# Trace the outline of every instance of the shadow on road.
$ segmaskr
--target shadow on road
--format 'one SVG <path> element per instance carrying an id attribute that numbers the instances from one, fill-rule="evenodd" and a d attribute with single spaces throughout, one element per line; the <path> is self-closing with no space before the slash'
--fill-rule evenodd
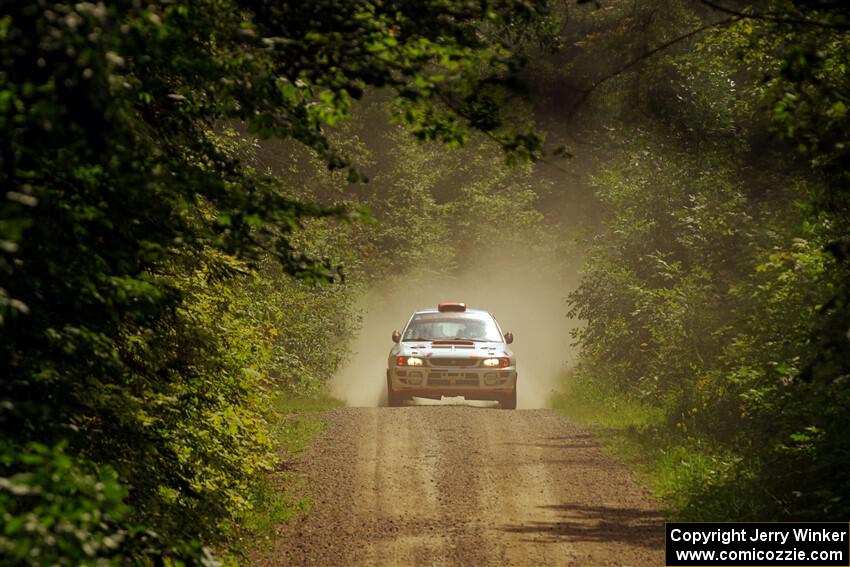
<path id="1" fill-rule="evenodd" d="M 558 504 L 538 507 L 541 509 L 559 512 L 562 517 L 555 521 L 536 521 L 502 527 L 501 531 L 535 536 L 535 540 L 544 542 L 573 541 L 617 543 L 656 549 L 663 545 L 663 517 L 655 511 L 630 508 L 619 508 L 603 506 L 587 506 L 575 504 Z"/>
<path id="2" fill-rule="evenodd" d="M 576 434 L 571 436 L 545 437 L 540 437 L 530 442 L 507 442 L 502 444 L 507 446 L 528 447 L 551 449 L 586 449 L 599 446 L 592 434 Z"/>
<path id="3" fill-rule="evenodd" d="M 502 443 L 502 445 L 510 446 L 544 448 L 563 449 L 586 449 L 595 447 L 595 445 L 589 442 L 585 443 L 565 443 L 561 444 L 541 443 Z"/>

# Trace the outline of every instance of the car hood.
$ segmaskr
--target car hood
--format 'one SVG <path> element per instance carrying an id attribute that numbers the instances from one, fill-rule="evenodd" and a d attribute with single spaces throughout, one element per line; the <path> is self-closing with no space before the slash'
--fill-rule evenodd
<path id="1" fill-rule="evenodd" d="M 505 356 L 512 357 L 513 354 L 504 342 L 441 341 L 412 341 L 399 343 L 397 347 L 396 354 L 403 356 L 417 356 L 425 358 L 480 358 Z"/>

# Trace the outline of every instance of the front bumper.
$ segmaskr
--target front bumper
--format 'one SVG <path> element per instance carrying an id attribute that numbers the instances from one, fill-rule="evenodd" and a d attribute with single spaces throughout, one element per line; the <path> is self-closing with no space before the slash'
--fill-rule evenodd
<path id="1" fill-rule="evenodd" d="M 516 388 L 517 373 L 515 367 L 499 368 L 445 368 L 425 366 L 426 367 L 393 367 L 388 370 L 388 387 L 393 393 L 426 397 L 433 396 L 456 396 L 461 395 L 469 399 L 489 399 L 513 392 Z"/>

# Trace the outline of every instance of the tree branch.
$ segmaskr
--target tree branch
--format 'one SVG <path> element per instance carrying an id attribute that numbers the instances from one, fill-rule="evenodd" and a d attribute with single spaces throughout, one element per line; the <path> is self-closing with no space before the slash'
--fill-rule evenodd
<path id="1" fill-rule="evenodd" d="M 822 21 L 803 19 L 791 17 L 786 13 L 777 12 L 749 13 L 738 11 L 721 5 L 711 0 L 698 0 L 703 4 L 708 7 L 722 13 L 740 18 L 752 19 L 766 21 L 774 23 L 782 24 L 817 27 L 836 30 L 845 31 L 850 30 L 850 24 L 841 24 Z"/>
<path id="2" fill-rule="evenodd" d="M 612 73 L 598 80 L 589 88 L 585 90 L 579 98 L 573 105 L 567 114 L 568 118 L 573 117 L 579 108 L 596 89 L 606 82 L 622 74 L 643 61 L 662 51 L 667 49 L 676 44 L 692 37 L 709 29 L 725 26 L 738 21 L 741 17 L 733 14 L 729 18 L 701 26 L 682 35 L 668 41 L 642 54 L 638 57 L 628 62 Z"/>

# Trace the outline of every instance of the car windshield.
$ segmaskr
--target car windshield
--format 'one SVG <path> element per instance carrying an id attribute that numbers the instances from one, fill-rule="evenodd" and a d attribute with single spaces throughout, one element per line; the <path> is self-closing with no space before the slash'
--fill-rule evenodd
<path id="1" fill-rule="evenodd" d="M 462 339 L 477 341 L 496 342 L 502 342 L 502 338 L 495 322 L 489 314 L 484 313 L 476 314 L 463 312 L 465 313 L 427 313 L 415 315 L 406 329 L 402 341 L 426 340 L 431 341 L 435 340 Z"/>

